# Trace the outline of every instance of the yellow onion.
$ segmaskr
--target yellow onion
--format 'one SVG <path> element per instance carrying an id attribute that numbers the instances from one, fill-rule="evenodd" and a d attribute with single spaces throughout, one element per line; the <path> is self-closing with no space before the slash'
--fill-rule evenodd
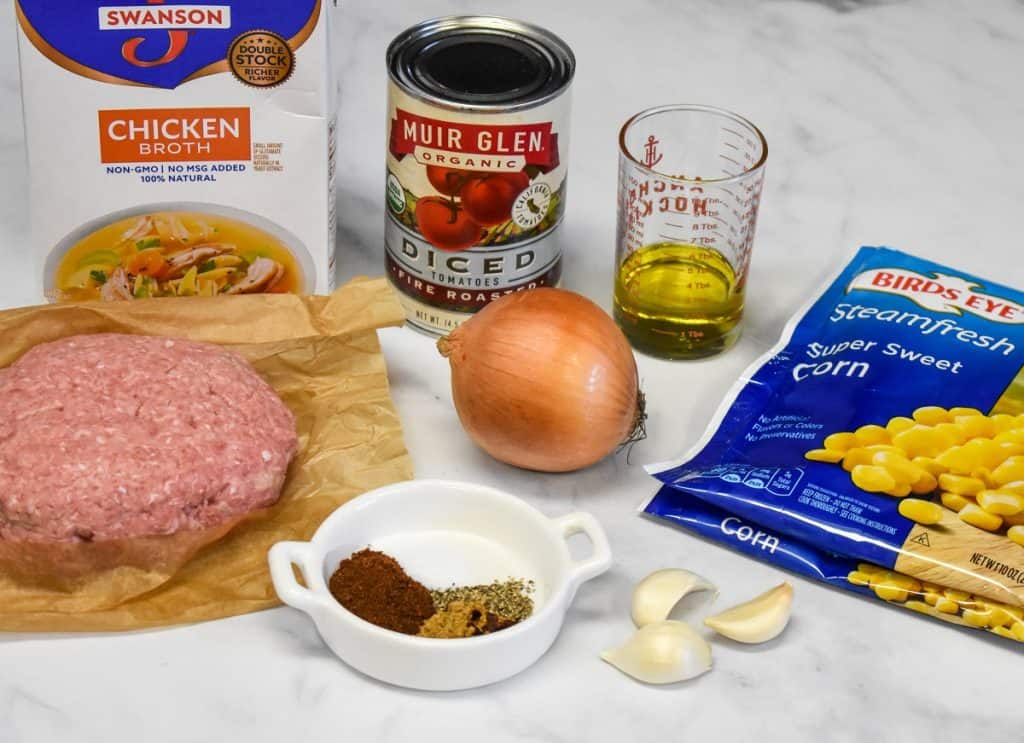
<path id="1" fill-rule="evenodd" d="M 572 471 L 596 463 L 623 443 L 635 438 L 643 423 L 643 396 L 639 389 L 636 363 L 629 342 L 611 318 L 593 302 L 573 292 L 551 288 L 543 288 L 506 295 L 490 304 L 438 343 L 439 350 L 451 363 L 453 400 L 463 426 L 474 442 L 497 460 L 523 468 L 548 472 Z"/>

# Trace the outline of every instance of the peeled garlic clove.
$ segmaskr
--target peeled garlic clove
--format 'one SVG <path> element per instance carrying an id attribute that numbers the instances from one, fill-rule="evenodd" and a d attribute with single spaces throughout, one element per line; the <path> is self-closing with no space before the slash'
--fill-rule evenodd
<path id="1" fill-rule="evenodd" d="M 753 644 L 765 642 L 778 636 L 786 627 L 790 617 L 793 597 L 793 587 L 787 581 L 745 603 L 738 605 L 719 614 L 705 619 L 705 624 L 719 634 L 739 642 Z"/>
<path id="2" fill-rule="evenodd" d="M 628 675 L 642 682 L 654 684 L 667 684 L 687 680 L 703 674 L 711 668 L 711 647 L 689 624 L 672 620 L 662 620 L 642 627 L 622 646 L 602 652 L 600 657 Z"/>
<path id="3" fill-rule="evenodd" d="M 681 569 L 663 569 L 650 574 L 639 583 L 634 590 L 632 601 L 632 619 L 638 628 L 649 624 L 667 619 L 673 608 L 688 594 L 698 591 L 707 591 L 712 593 L 712 600 L 718 594 L 718 589 L 706 579 L 689 571 Z"/>

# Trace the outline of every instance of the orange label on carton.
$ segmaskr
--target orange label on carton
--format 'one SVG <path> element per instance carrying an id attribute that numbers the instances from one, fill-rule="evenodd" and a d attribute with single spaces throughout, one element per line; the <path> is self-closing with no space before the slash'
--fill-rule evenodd
<path id="1" fill-rule="evenodd" d="M 234 161 L 251 159 L 250 109 L 246 107 L 222 107 L 218 108 L 185 108 L 102 110 L 98 111 L 101 163 L 204 161 Z"/>

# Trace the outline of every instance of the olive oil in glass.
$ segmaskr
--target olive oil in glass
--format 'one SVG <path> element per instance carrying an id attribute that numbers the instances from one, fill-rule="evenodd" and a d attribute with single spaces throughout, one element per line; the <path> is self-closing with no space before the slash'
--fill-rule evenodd
<path id="1" fill-rule="evenodd" d="M 647 109 L 631 117 L 620 130 L 614 305 L 615 319 L 634 348 L 655 357 L 684 360 L 712 356 L 733 346 L 740 335 L 748 268 L 753 245 L 768 145 L 758 128 L 738 114 L 704 105 L 678 104 Z"/>
<path id="2" fill-rule="evenodd" d="M 663 358 L 690 359 L 717 354 L 732 345 L 738 337 L 743 307 L 743 290 L 729 261 L 717 250 L 697 245 L 664 242 L 645 246 L 629 255 L 618 268 L 615 282 L 614 305 L 615 318 L 635 349 Z"/>

